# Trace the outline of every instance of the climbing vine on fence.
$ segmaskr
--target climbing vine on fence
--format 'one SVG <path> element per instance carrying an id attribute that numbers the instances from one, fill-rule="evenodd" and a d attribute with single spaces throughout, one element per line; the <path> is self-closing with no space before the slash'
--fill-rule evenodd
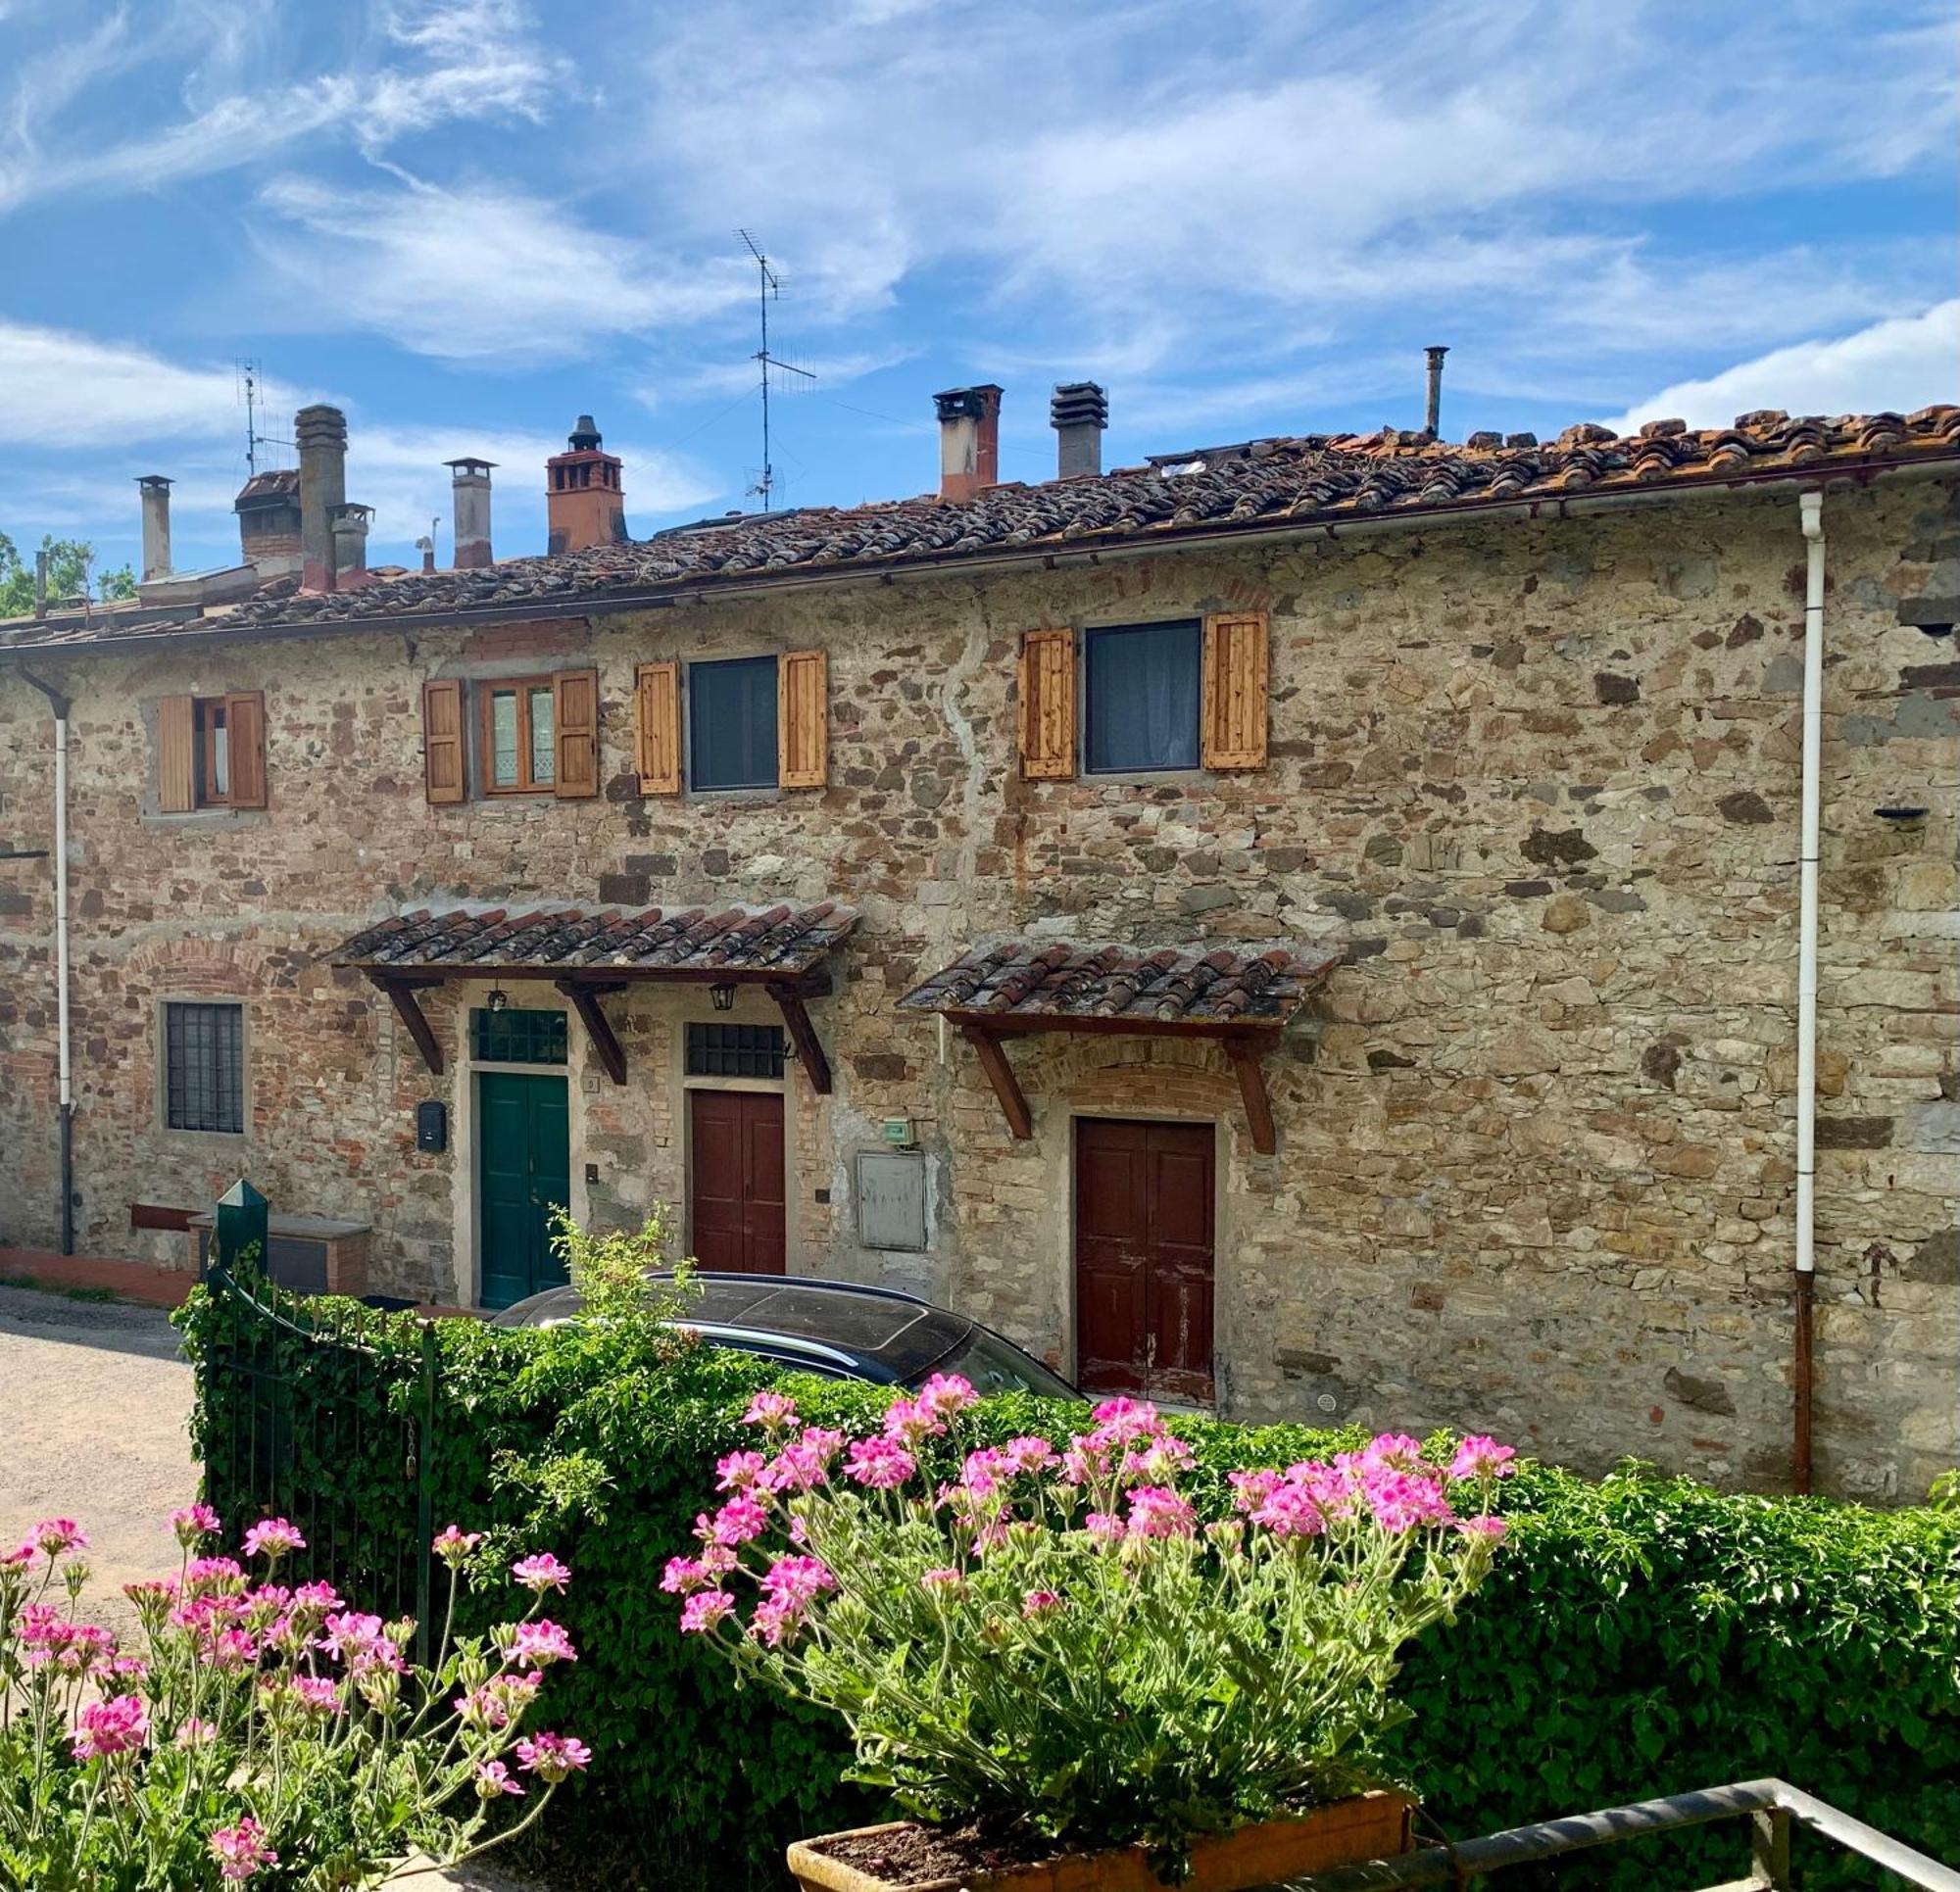
<path id="1" fill-rule="evenodd" d="M 1596 1481 L 1531 1465 L 1505 1487 L 1513 1533 L 1496 1572 L 1459 1618 L 1416 1645 L 1399 1690 L 1416 1715 L 1395 1745 L 1433 1820 L 1454 1835 L 1766 1773 L 1779 1773 L 1937 1857 L 1960 1857 L 1960 1513 L 1730 1495 L 1633 1470 Z M 744 1356 L 684 1344 L 632 1322 L 515 1333 L 452 1321 L 437 1326 L 434 1508 L 503 1541 L 551 1541 L 578 1571 L 564 1616 L 583 1657 L 560 1685 L 563 1711 L 596 1751 L 589 1780 L 557 1811 L 559 1839 L 591 1859 L 610 1844 L 649 1886 L 777 1886 L 786 1838 L 875 1813 L 866 1797 L 839 1784 L 847 1750 L 839 1729 L 815 1712 L 747 1689 L 678 1637 L 658 1576 L 710 1497 L 712 1459 L 747 1442 L 736 1421 L 771 1370 Z M 1202 1509 L 1227 1509 L 1227 1471 L 1328 1453 L 1353 1441 L 1326 1431 L 1178 1420 L 1200 1460 L 1190 1490 Z M 401 1411 L 423 1344 L 413 1317 L 365 1315 L 361 1335 L 383 1368 L 349 1389 L 344 1376 L 306 1377 L 306 1335 L 281 1330 L 270 1343 L 291 1351 L 293 1396 L 367 1400 L 377 1422 Z M 1740 1876 L 1741 1836 L 1721 1828 L 1662 1847 L 1611 1850 L 1557 1882 L 1627 1888 Z M 370 1493 L 372 1516 L 405 1532 L 399 1456 L 380 1447 L 342 1458 L 334 1478 Z M 987 1402 L 989 1437 L 1078 1430 L 1081 1408 L 1015 1397 Z M 804 1411 L 825 1425 L 858 1422 L 887 1402 L 876 1388 L 796 1381 Z M 201 1289 L 178 1318 L 194 1360 L 210 1360 L 228 1319 Z M 197 1436 L 233 1422 L 238 1383 L 201 1372 Z M 1856 1870 L 1816 1845 L 1802 1850 L 1809 1886 L 1856 1886 Z M 214 1462 L 208 1494 L 233 1525 L 243 1493 Z"/>

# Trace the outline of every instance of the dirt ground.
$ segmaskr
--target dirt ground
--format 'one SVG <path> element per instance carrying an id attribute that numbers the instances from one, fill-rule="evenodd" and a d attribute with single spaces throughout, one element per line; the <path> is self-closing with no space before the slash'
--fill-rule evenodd
<path id="1" fill-rule="evenodd" d="M 198 1472 L 187 1441 L 193 1378 L 165 1313 L 152 1308 L 79 1301 L 55 1293 L 0 1286 L 0 1541 L 12 1547 L 36 1521 L 53 1516 L 74 1517 L 89 1533 L 90 1585 L 84 1594 L 92 1617 L 130 1634 L 136 1625 L 120 1586 L 126 1581 L 174 1570 L 178 1555 L 168 1515 L 197 1495 Z M 552 1892 L 544 1882 L 500 1873 L 486 1864 L 456 1873 L 420 1873 L 405 1883 L 433 1892 Z"/>

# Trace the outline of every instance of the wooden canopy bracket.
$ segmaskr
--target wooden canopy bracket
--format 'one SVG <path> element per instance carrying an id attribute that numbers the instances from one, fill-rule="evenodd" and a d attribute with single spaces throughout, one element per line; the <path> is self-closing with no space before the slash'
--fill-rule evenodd
<path id="1" fill-rule="evenodd" d="M 1032 1139 L 1032 1120 L 1029 1105 L 998 1036 L 977 1025 L 965 1024 L 960 1027 L 962 1037 L 973 1046 L 1001 1105 L 1012 1137 L 1019 1141 Z"/>
<path id="2" fill-rule="evenodd" d="M 805 1000 L 811 991 L 810 982 L 807 979 L 798 982 L 778 981 L 767 982 L 766 990 L 779 1006 L 798 1058 L 812 1089 L 817 1094 L 830 1094 L 832 1088 L 831 1069 L 808 1014 Z M 822 990 L 829 990 L 827 979 Z"/>
<path id="3" fill-rule="evenodd" d="M 603 995 L 625 989 L 625 981 L 584 981 L 561 979 L 554 982 L 556 989 L 570 1000 L 606 1072 L 616 1087 L 626 1084 L 626 1063 L 624 1051 L 600 1003 Z"/>
<path id="4" fill-rule="evenodd" d="M 443 1053 L 416 995 L 417 990 L 442 983 L 439 977 L 406 975 L 393 977 L 370 971 L 368 978 L 389 999 L 398 1018 L 411 1037 L 430 1073 L 440 1076 L 444 1069 Z"/>
<path id="5" fill-rule="evenodd" d="M 1221 1043 L 1237 1078 L 1254 1151 L 1266 1156 L 1276 1152 L 1276 1129 L 1262 1063 L 1263 1055 L 1277 1043 L 1279 1035 L 1275 1032 L 1223 1038 Z"/>

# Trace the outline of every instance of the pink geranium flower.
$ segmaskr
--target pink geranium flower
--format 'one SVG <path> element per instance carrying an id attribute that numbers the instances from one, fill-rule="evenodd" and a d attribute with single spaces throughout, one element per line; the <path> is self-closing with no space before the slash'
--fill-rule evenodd
<path id="1" fill-rule="evenodd" d="M 1024 1594 L 1022 1609 L 1023 1618 L 1030 1620 L 1038 1620 L 1054 1614 L 1064 1607 L 1063 1600 L 1055 1591 L 1045 1589 L 1033 1589 Z"/>
<path id="2" fill-rule="evenodd" d="M 766 1455 L 759 1451 L 747 1450 L 728 1454 L 717 1461 L 717 1490 L 745 1492 L 754 1488 L 767 1462 Z"/>
<path id="3" fill-rule="evenodd" d="M 81 1711 L 71 1738 L 74 1756 L 79 1763 L 140 1750 L 148 1736 L 147 1707 L 139 1696 L 128 1694 L 87 1704 Z"/>
<path id="4" fill-rule="evenodd" d="M 178 1749 L 189 1750 L 206 1746 L 216 1739 L 219 1731 L 215 1724 L 193 1715 L 184 1719 L 177 1727 L 172 1738 L 172 1745 Z"/>
<path id="5" fill-rule="evenodd" d="M 689 1595 L 683 1607 L 680 1622 L 681 1631 L 688 1633 L 708 1632 L 732 1614 L 735 1607 L 734 1600 L 723 1590 L 708 1590 Z"/>
<path id="6" fill-rule="evenodd" d="M 512 1775 L 505 1762 L 493 1760 L 479 1763 L 475 1771 L 475 1789 L 480 1799 L 493 1800 L 502 1795 L 522 1797 L 526 1789 Z"/>
<path id="7" fill-rule="evenodd" d="M 890 1437 L 873 1436 L 856 1440 L 848 1450 L 845 1474 L 856 1482 L 873 1489 L 893 1489 L 906 1482 L 916 1471 L 916 1463 L 911 1454 Z"/>
<path id="8" fill-rule="evenodd" d="M 278 1855 L 266 1842 L 265 1830 L 254 1818 L 246 1816 L 233 1826 L 218 1829 L 211 1834 L 208 1844 L 212 1856 L 218 1861 L 222 1878 L 230 1882 L 243 1882 L 265 1867 L 278 1862 Z"/>
<path id="9" fill-rule="evenodd" d="M 1167 1487 L 1138 1486 L 1128 1493 L 1129 1510 L 1127 1532 L 1133 1538 L 1165 1538 L 1191 1536 L 1196 1528 L 1196 1513 L 1191 1503 L 1175 1490 Z"/>
<path id="10" fill-rule="evenodd" d="M 306 1548 L 306 1540 L 296 1527 L 282 1517 L 263 1520 L 247 1531 L 242 1544 L 243 1553 L 247 1558 L 263 1555 L 274 1564 L 284 1556 Z"/>
<path id="11" fill-rule="evenodd" d="M 457 1525 L 452 1523 L 436 1535 L 431 1546 L 433 1553 L 453 1569 L 458 1568 L 476 1548 L 482 1541 L 481 1533 L 465 1531 Z"/>
<path id="12" fill-rule="evenodd" d="M 518 1560 L 512 1566 L 512 1577 L 520 1585 L 541 1596 L 547 1589 L 564 1590 L 570 1578 L 569 1569 L 551 1553 L 536 1553 Z"/>
<path id="13" fill-rule="evenodd" d="M 1457 1521 L 1455 1528 L 1472 1539 L 1483 1541 L 1494 1547 L 1502 1542 L 1507 1534 L 1508 1527 L 1504 1519 L 1486 1514 Z"/>
<path id="14" fill-rule="evenodd" d="M 1489 1435 L 1470 1435 L 1461 1441 L 1448 1469 L 1448 1476 L 1455 1480 L 1509 1477 L 1515 1473 L 1515 1448 L 1500 1444 Z"/>
<path id="15" fill-rule="evenodd" d="M 760 1503 L 744 1494 L 738 1494 L 730 1498 L 711 1518 L 706 1513 L 697 1518 L 695 1535 L 706 1542 L 732 1547 L 752 1541 L 762 1532 L 767 1523 L 767 1514 Z"/>
<path id="16" fill-rule="evenodd" d="M 920 1583 L 930 1596 L 952 1598 L 963 1595 L 967 1588 L 967 1579 L 957 1569 L 947 1567 L 927 1569 L 920 1577 Z"/>
<path id="17" fill-rule="evenodd" d="M 784 1394 L 766 1390 L 756 1393 L 742 1419 L 741 1424 L 760 1427 L 773 1434 L 795 1424 L 797 1411 L 794 1399 Z"/>
<path id="18" fill-rule="evenodd" d="M 67 1519 L 49 1519 L 35 1525 L 29 1534 L 30 1540 L 51 1562 L 68 1552 L 85 1548 L 89 1540 L 86 1533 L 74 1521 Z"/>
<path id="19" fill-rule="evenodd" d="M 219 1516 L 212 1507 L 201 1502 L 196 1502 L 171 1513 L 170 1524 L 180 1545 L 187 1549 L 193 1548 L 201 1538 L 218 1532 L 220 1527 Z"/>
<path id="20" fill-rule="evenodd" d="M 920 1388 L 915 1398 L 919 1407 L 941 1421 L 949 1420 L 978 1403 L 978 1396 L 970 1382 L 958 1375 L 933 1374 Z"/>
<path id="21" fill-rule="evenodd" d="M 808 1555 L 792 1555 L 777 1559 L 761 1577 L 760 1587 L 770 1600 L 804 1610 L 820 1596 L 838 1588 L 836 1577 L 821 1560 Z"/>
<path id="22" fill-rule="evenodd" d="M 507 1659 L 519 1668 L 541 1668 L 557 1661 L 573 1662 L 577 1660 L 576 1651 L 566 1631 L 560 1625 L 547 1619 L 516 1625 L 506 1650 Z"/>
<path id="23" fill-rule="evenodd" d="M 591 1750 L 577 1738 L 547 1731 L 516 1741 L 515 1750 L 520 1766 L 552 1784 L 562 1781 L 571 1772 L 585 1769 L 591 1760 Z"/>

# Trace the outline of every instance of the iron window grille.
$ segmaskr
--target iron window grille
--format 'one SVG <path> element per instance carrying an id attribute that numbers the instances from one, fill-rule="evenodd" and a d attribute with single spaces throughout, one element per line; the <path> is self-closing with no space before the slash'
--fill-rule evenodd
<path id="1" fill-rule="evenodd" d="M 688 1023 L 686 1041 L 686 1075 L 700 1077 L 732 1077 L 780 1080 L 784 1075 L 786 1054 L 784 1031 L 781 1027 Z"/>
<path id="2" fill-rule="evenodd" d="M 567 1014 L 554 1010 L 502 1009 L 474 1008 L 471 1015 L 474 1057 L 477 1062 L 564 1065 L 567 1060 Z"/>
<path id="3" fill-rule="evenodd" d="M 237 1003 L 171 1002 L 165 1006 L 167 1125 L 170 1129 L 231 1134 L 243 1134 L 243 1006 Z"/>

